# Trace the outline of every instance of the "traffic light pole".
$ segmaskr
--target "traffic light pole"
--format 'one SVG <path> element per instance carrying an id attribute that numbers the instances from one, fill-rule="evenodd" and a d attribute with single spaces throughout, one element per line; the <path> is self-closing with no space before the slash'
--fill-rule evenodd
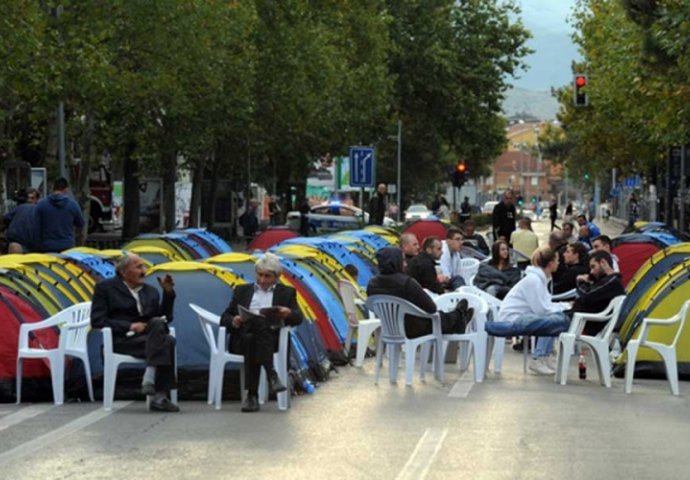
<path id="1" fill-rule="evenodd" d="M 400 118 L 398 118 L 397 150 L 397 186 L 396 191 L 397 213 L 397 221 L 400 222 L 402 206 L 401 205 L 401 159 L 402 137 L 401 138 L 402 124 Z"/>

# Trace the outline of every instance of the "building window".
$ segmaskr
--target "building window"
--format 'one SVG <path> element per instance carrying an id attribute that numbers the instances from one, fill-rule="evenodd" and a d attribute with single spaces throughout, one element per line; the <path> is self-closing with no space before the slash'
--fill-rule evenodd
<path id="1" fill-rule="evenodd" d="M 538 186 L 539 184 L 539 177 L 537 176 L 532 176 L 531 179 L 531 186 Z"/>

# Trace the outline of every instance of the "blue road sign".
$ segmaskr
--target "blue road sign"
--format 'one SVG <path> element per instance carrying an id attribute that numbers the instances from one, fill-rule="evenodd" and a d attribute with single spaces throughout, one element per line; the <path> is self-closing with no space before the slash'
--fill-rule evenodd
<path id="1" fill-rule="evenodd" d="M 350 165 L 350 186 L 355 187 L 375 187 L 375 153 L 373 148 L 369 147 L 350 147 L 349 151 Z"/>

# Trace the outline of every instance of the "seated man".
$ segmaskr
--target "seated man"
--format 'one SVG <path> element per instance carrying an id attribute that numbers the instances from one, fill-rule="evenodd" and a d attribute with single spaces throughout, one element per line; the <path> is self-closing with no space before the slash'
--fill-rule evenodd
<path id="1" fill-rule="evenodd" d="M 564 293 L 576 288 L 577 284 L 576 280 L 578 276 L 589 272 L 589 264 L 588 266 L 589 253 L 586 247 L 581 242 L 576 242 L 566 246 L 563 256 L 564 262 L 564 268 L 559 267 L 553 277 L 553 293 L 556 294 Z"/>
<path id="2" fill-rule="evenodd" d="M 463 226 L 464 230 L 464 235 L 463 246 L 467 246 L 487 255 L 490 255 L 490 249 L 483 235 L 476 233 L 476 226 L 475 222 L 471 220 L 465 221 Z"/>
<path id="3" fill-rule="evenodd" d="M 533 357 L 529 364 L 529 368 L 534 374 L 551 375 L 555 373 L 555 361 L 549 356 L 553 348 L 554 336 L 568 330 L 571 321 L 564 312 L 570 308 L 570 303 L 556 303 L 551 300 L 551 295 L 548 289 L 548 282 L 558 267 L 558 253 L 548 247 L 544 247 L 534 252 L 531 259 L 532 266 L 527 267 L 525 277 L 521 280 L 508 292 L 501 305 L 498 321 L 486 323 L 485 328 L 490 335 L 506 337 L 524 335 L 539 336 L 536 347 L 532 353 Z"/>
<path id="4" fill-rule="evenodd" d="M 589 230 L 590 238 L 594 238 L 600 236 L 601 232 L 599 228 L 594 224 L 590 221 L 588 222 L 585 215 L 581 214 L 577 216 L 577 222 L 580 227 L 587 226 L 588 230 Z"/>
<path id="5" fill-rule="evenodd" d="M 440 257 L 442 252 L 441 241 L 435 236 L 429 236 L 424 240 L 421 252 L 411 260 L 407 266 L 407 273 L 419 283 L 424 288 L 434 293 L 441 294 L 445 292 L 443 284 L 450 279 L 441 273 L 437 273 L 436 264 Z"/>
<path id="6" fill-rule="evenodd" d="M 256 283 L 240 285 L 236 287 L 230 304 L 222 315 L 220 324 L 230 330 L 230 343 L 228 347 L 230 352 L 244 355 L 245 377 L 247 396 L 242 406 L 242 412 L 255 412 L 259 410 L 258 391 L 261 366 L 266 372 L 271 393 L 278 393 L 287 389 L 280 381 L 273 367 L 273 354 L 278 349 L 279 331 L 275 324 L 276 320 L 287 326 L 295 326 L 300 324 L 303 318 L 297 303 L 296 289 L 278 283 L 282 270 L 279 258 L 273 254 L 267 253 L 256 262 Z M 266 318 L 254 317 L 244 323 L 238 311 L 241 306 L 255 313 L 270 307 L 277 307 L 266 314 Z"/>
<path id="7" fill-rule="evenodd" d="M 591 252 L 589 256 L 589 273 L 577 276 L 577 290 L 578 296 L 573 305 L 573 312 L 597 313 L 605 310 L 613 298 L 620 295 L 625 295 L 625 290 L 622 284 L 620 274 L 613 271 L 611 255 L 607 252 L 600 250 Z M 595 335 L 601 331 L 606 324 L 602 322 L 587 322 L 583 331 L 584 335 Z"/>
<path id="8" fill-rule="evenodd" d="M 518 229 L 511 234 L 510 243 L 513 247 L 513 249 L 522 254 L 525 258 L 529 259 L 538 247 L 539 243 L 538 237 L 532 229 L 530 219 L 526 217 L 521 217 L 518 222 Z M 518 260 L 518 266 L 522 269 L 526 268 L 530 262 L 528 261 Z"/>
<path id="9" fill-rule="evenodd" d="M 605 251 L 610 254 L 612 261 L 612 267 L 614 272 L 620 272 L 618 257 L 612 253 L 612 241 L 610 237 L 606 235 L 600 235 L 592 239 L 591 243 L 593 251 L 598 251 L 600 250 Z"/>
<path id="10" fill-rule="evenodd" d="M 402 253 L 400 249 L 393 247 L 384 247 L 376 254 L 380 273 L 371 279 L 367 287 L 367 295 L 389 295 L 401 298 L 410 302 L 429 313 L 437 312 L 437 308 L 434 302 L 415 279 L 402 272 Z M 467 301 L 460 301 L 454 312 L 440 312 L 442 333 L 464 333 L 466 325 L 472 318 L 474 310 L 468 307 Z M 412 316 L 407 315 L 405 319 L 405 333 L 408 338 L 415 338 L 433 333 L 431 321 L 427 318 Z"/>
<path id="11" fill-rule="evenodd" d="M 569 221 L 562 222 L 562 236 L 564 240 L 568 243 L 573 243 L 577 241 L 577 238 L 574 233 L 574 227 L 573 223 Z"/>
<path id="12" fill-rule="evenodd" d="M 406 271 L 409 264 L 412 259 L 418 255 L 420 251 L 420 247 L 418 239 L 416 235 L 412 233 L 403 233 L 400 237 L 400 247 L 404 255 L 404 270 Z"/>
<path id="13" fill-rule="evenodd" d="M 99 282 L 96 286 L 92 300 L 91 323 L 93 328 L 111 327 L 113 335 L 113 352 L 146 359 L 146 368 L 142 383 L 142 394 L 155 396 L 149 407 L 154 411 L 176 412 L 180 409 L 169 400 L 169 392 L 176 384 L 174 368 L 175 338 L 170 335 L 167 323 L 173 320 L 174 282 L 170 274 L 157 281 L 163 290 L 162 302 L 157 289 L 144 283 L 146 265 L 142 259 L 134 254 L 127 254 L 118 260 L 116 267 L 117 277 Z"/>
<path id="14" fill-rule="evenodd" d="M 589 250 L 591 250 L 591 240 L 592 236 L 588 226 L 587 225 L 583 225 L 579 227 L 577 241 L 583 244 Z"/>
<path id="15" fill-rule="evenodd" d="M 463 233 L 456 227 L 450 227 L 447 232 L 447 238 L 442 244 L 442 252 L 439 261 L 441 273 L 444 277 L 448 279 L 443 286 L 451 290 L 455 290 L 461 286 L 465 285 L 465 281 L 461 274 L 461 260 L 462 258 L 461 251 L 463 244 Z"/>

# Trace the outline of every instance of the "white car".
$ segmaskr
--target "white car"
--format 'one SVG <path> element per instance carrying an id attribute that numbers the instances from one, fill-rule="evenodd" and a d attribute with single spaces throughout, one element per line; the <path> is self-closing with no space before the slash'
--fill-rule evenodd
<path id="1" fill-rule="evenodd" d="M 420 219 L 425 219 L 432 215 L 432 211 L 428 209 L 425 205 L 421 204 L 414 204 L 409 207 L 405 212 L 404 221 L 412 221 Z"/>
<path id="2" fill-rule="evenodd" d="M 369 214 L 354 206 L 332 202 L 311 207 L 309 215 L 309 226 L 311 231 L 324 232 L 331 232 L 350 229 L 358 229 L 368 224 L 369 220 Z M 287 222 L 290 227 L 296 230 L 299 229 L 300 215 L 299 211 L 292 211 L 287 213 Z M 383 226 L 391 226 L 395 223 L 394 220 L 388 217 L 384 217 Z"/>
<path id="3" fill-rule="evenodd" d="M 484 205 L 482 209 L 482 213 L 487 214 L 492 214 L 495 206 L 500 202 L 496 201 L 489 201 L 484 204 Z"/>

